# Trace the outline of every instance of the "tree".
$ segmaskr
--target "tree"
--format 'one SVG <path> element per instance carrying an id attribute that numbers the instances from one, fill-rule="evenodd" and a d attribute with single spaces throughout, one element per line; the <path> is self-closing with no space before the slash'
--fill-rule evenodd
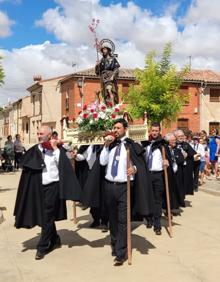
<path id="1" fill-rule="evenodd" d="M 0 55 L 0 87 L 4 82 L 4 78 L 5 76 L 3 68 L 1 62 L 2 57 Z"/>
<path id="2" fill-rule="evenodd" d="M 147 112 L 149 122 L 163 122 L 165 126 L 170 124 L 170 122 L 175 120 L 183 105 L 189 97 L 185 96 L 181 96 L 179 93 L 179 88 L 188 69 L 187 67 L 178 72 L 176 67 L 172 64 L 170 59 L 171 55 L 171 44 L 169 43 L 164 48 L 162 56 L 160 60 L 157 60 L 157 55 L 155 51 L 151 51 L 146 57 L 144 70 L 137 69 L 135 72 L 136 79 L 138 84 L 130 87 L 126 97 L 124 97 L 125 101 L 128 105 L 128 112 L 135 118 L 141 118 L 144 116 L 144 112 Z"/>

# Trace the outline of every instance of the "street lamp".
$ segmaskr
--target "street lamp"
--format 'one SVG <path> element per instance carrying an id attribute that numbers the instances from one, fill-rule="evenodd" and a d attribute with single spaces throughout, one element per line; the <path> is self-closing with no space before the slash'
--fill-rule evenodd
<path id="1" fill-rule="evenodd" d="M 77 86 L 78 86 L 81 99 L 81 106 L 83 109 L 84 103 L 84 82 L 85 80 L 84 75 L 82 78 L 78 78 L 77 82 Z"/>

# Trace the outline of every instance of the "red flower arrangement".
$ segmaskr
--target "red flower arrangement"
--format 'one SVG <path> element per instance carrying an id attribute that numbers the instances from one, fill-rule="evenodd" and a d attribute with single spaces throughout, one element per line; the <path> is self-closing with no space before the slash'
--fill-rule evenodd
<path id="1" fill-rule="evenodd" d="M 89 105 L 85 105 L 82 112 L 77 116 L 76 122 L 78 126 L 80 131 L 87 132 L 94 132 L 94 134 L 97 134 L 97 132 L 104 131 L 112 129 L 113 123 L 116 118 L 118 118 L 122 117 L 119 106 L 109 107 L 110 104 L 113 105 L 111 104 L 113 103 L 108 103 L 107 107 L 106 105 L 102 103 L 100 104 L 96 102 L 94 103 Z"/>

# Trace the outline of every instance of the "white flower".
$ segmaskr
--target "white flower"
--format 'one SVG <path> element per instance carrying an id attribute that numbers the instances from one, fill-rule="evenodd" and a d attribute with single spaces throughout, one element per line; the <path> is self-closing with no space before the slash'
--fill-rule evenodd
<path id="1" fill-rule="evenodd" d="M 90 119 L 89 124 L 93 125 L 91 124 L 94 124 L 94 122 L 95 121 L 91 120 Z"/>
<path id="2" fill-rule="evenodd" d="M 81 124 L 83 122 L 83 118 L 80 116 L 78 116 L 76 120 L 77 124 Z"/>
<path id="3" fill-rule="evenodd" d="M 99 118 L 104 119 L 106 118 L 106 113 L 102 112 L 99 112 L 98 115 Z"/>
<path id="4" fill-rule="evenodd" d="M 108 108 L 106 109 L 106 113 L 112 113 L 114 111 L 112 109 Z"/>

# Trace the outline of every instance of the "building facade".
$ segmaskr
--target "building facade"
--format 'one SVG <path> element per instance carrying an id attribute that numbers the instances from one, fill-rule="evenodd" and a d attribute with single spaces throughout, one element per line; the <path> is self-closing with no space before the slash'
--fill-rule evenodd
<path id="1" fill-rule="evenodd" d="M 66 77 L 60 81 L 61 103 L 61 114 L 62 116 L 61 125 L 63 118 L 68 118 L 69 121 L 75 120 L 79 113 L 83 108 L 84 105 L 90 104 L 96 101 L 98 97 L 97 95 L 100 91 L 100 78 L 96 76 L 94 68 L 72 74 Z M 120 69 L 118 81 L 118 89 L 120 100 L 121 101 L 122 94 L 126 94 L 128 91 L 130 85 L 135 83 L 134 70 L 128 69 Z"/>
<path id="2" fill-rule="evenodd" d="M 35 83 L 26 89 L 30 94 L 4 107 L 0 112 L 0 131 L 1 147 L 8 135 L 15 136 L 18 132 L 21 136 L 22 140 L 25 144 L 32 144 L 37 142 L 37 130 L 42 125 L 49 125 L 52 129 L 57 131 L 60 137 L 62 136 L 64 119 L 75 120 L 83 106 L 91 103 L 97 100 L 97 94 L 100 90 L 100 79 L 95 75 L 94 68 L 64 76 L 43 80 L 39 77 L 35 77 Z M 179 91 L 179 95 L 188 96 L 188 100 L 183 107 L 175 122 L 172 123 L 169 128 L 163 128 L 163 134 L 178 129 L 190 130 L 196 133 L 203 129 L 208 133 L 214 128 L 220 130 L 220 74 L 214 72 L 210 70 L 192 70 L 185 76 Z M 121 103 L 123 96 L 129 91 L 129 86 L 136 83 L 133 69 L 120 69 L 118 81 L 118 90 Z"/>
<path id="3" fill-rule="evenodd" d="M 214 72 L 210 70 L 192 70 L 184 77 L 184 81 L 181 87 L 180 91 L 180 95 L 184 93 L 188 95 L 189 99 L 188 103 L 184 105 L 182 111 L 178 116 L 177 121 L 172 124 L 171 128 L 167 129 L 168 131 L 177 128 L 185 129 L 186 130 L 190 130 L 195 133 L 204 130 L 209 134 L 214 127 L 220 131 L 220 74 Z"/>

